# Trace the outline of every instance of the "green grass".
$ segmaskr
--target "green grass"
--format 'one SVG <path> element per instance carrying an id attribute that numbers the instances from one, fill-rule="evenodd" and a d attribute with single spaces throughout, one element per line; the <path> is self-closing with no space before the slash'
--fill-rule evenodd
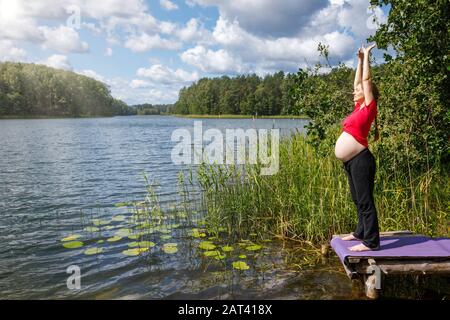
<path id="1" fill-rule="evenodd" d="M 244 171 L 234 167 L 203 165 L 197 171 L 198 182 L 203 190 L 203 203 L 206 210 L 208 223 L 216 228 L 225 227 L 230 235 L 242 238 L 248 237 L 249 233 L 256 233 L 262 238 L 271 235 L 279 238 L 305 241 L 315 245 L 329 241 L 333 234 L 347 233 L 354 230 L 357 220 L 355 205 L 351 199 L 347 178 L 340 162 L 334 156 L 333 149 L 327 157 L 320 157 L 303 135 L 297 134 L 280 143 L 280 169 L 277 175 L 269 176 L 260 175 L 257 166 L 247 166 Z M 434 236 L 449 236 L 449 173 L 442 168 L 432 168 L 426 172 L 415 175 L 396 171 L 383 165 L 378 158 L 375 145 L 372 150 L 377 160 L 377 171 L 374 195 L 378 212 L 381 231 L 408 230 Z"/>
<path id="2" fill-rule="evenodd" d="M 173 114 L 173 116 L 187 118 L 214 118 L 235 119 L 239 119 L 254 118 L 254 116 L 252 115 L 229 114 L 215 115 L 210 115 L 202 114 L 198 115 L 190 114 L 185 115 L 181 114 Z M 259 116 L 255 118 L 266 119 L 308 119 L 308 117 L 303 115 L 275 115 L 271 116 Z"/>

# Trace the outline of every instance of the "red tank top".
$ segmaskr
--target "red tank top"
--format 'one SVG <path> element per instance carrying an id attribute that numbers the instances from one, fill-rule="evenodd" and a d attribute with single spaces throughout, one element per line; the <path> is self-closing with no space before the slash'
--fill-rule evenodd
<path id="1" fill-rule="evenodd" d="M 377 106 L 374 98 L 370 104 L 360 109 L 360 104 L 357 102 L 355 102 L 355 106 L 353 112 L 342 121 L 343 131 L 344 131 L 352 135 L 358 142 L 368 148 L 368 143 L 367 139 L 370 129 L 372 123 L 377 115 Z"/>

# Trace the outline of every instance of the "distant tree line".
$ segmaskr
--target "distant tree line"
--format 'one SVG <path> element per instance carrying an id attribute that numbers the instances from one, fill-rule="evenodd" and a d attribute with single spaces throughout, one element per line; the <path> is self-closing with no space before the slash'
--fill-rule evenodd
<path id="1" fill-rule="evenodd" d="M 0 117 L 38 117 L 42 116 L 59 117 L 80 117 L 126 115 L 135 114 L 135 110 L 122 101 L 113 98 L 107 85 L 94 79 L 73 72 L 60 70 L 41 65 L 21 63 L 4 62 L 0 64 Z"/>
<path id="2" fill-rule="evenodd" d="M 241 75 L 231 78 L 228 76 L 223 76 L 219 78 L 203 78 L 192 84 L 191 86 L 182 88 L 179 93 L 179 97 L 172 110 L 172 113 L 181 114 L 210 114 L 214 115 L 221 114 L 262 115 L 271 115 L 294 114 L 293 102 L 289 93 L 295 84 L 293 79 L 295 75 L 291 74 L 286 74 L 282 71 L 273 74 L 269 74 L 264 77 L 261 77 L 255 74 L 245 75 Z"/>
<path id="3" fill-rule="evenodd" d="M 173 105 L 169 104 L 163 104 L 155 105 L 147 103 L 146 104 L 142 104 L 134 105 L 132 107 L 138 115 L 160 115 L 167 114 L 171 111 L 170 110 Z"/>

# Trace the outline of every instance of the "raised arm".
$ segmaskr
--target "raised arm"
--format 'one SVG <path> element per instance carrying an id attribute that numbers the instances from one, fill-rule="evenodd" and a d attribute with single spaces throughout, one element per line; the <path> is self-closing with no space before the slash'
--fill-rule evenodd
<path id="1" fill-rule="evenodd" d="M 363 61 L 364 53 L 362 49 L 363 48 L 359 48 L 357 53 L 358 59 L 358 63 L 356 72 L 355 76 L 354 85 L 354 90 L 356 91 L 358 86 L 361 85 L 362 85 L 362 77 Z"/>
<path id="2" fill-rule="evenodd" d="M 365 100 L 365 105 L 367 106 L 371 103 L 374 98 L 372 87 L 370 68 L 370 62 L 369 62 L 371 50 L 375 47 L 375 44 L 373 44 L 368 47 L 364 49 L 364 55 L 363 72 L 362 81 Z"/>

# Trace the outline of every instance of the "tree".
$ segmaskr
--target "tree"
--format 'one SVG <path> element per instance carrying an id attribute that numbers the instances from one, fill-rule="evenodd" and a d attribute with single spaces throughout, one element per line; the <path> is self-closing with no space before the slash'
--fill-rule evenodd
<path id="1" fill-rule="evenodd" d="M 448 163 L 449 158 L 450 110 L 448 106 L 450 91 L 449 65 L 450 53 L 450 2 L 446 0 L 437 0 L 433 1 L 423 0 L 412 1 L 402 0 L 371 0 L 372 5 L 382 6 L 387 4 L 391 6 L 387 22 L 379 28 L 374 36 L 368 40 L 377 42 L 378 48 L 383 49 L 393 48 L 396 54 L 395 58 L 385 53 L 387 63 L 385 67 L 386 71 L 379 78 L 381 93 L 380 107 L 383 111 L 380 119 L 382 136 L 385 140 L 380 149 L 385 156 L 386 160 L 397 166 L 401 164 L 416 167 L 429 166 L 434 163 L 442 161 Z"/>
<path id="2" fill-rule="evenodd" d="M 48 116 L 69 117 L 92 116 L 108 116 L 126 114 L 133 114 L 133 110 L 128 107 L 124 102 L 115 99 L 111 96 L 109 87 L 105 84 L 91 78 L 67 71 L 59 70 L 40 65 L 20 63 L 5 62 L 0 64 L 0 116 Z"/>

